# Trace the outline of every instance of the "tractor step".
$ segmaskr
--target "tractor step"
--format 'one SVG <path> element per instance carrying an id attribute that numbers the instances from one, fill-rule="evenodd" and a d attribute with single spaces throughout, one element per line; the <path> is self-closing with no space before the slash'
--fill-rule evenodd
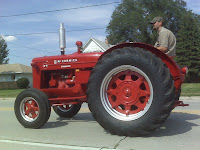
<path id="1" fill-rule="evenodd" d="M 185 107 L 185 106 L 189 106 L 189 104 L 186 104 L 182 101 L 177 101 L 176 103 L 175 101 L 174 107 L 180 106 Z"/>

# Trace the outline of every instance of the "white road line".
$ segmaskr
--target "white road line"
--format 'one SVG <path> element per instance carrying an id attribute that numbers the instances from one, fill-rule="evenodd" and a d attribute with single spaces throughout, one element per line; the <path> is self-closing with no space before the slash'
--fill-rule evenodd
<path id="1" fill-rule="evenodd" d="M 56 148 L 70 149 L 73 150 L 115 150 L 117 149 L 101 148 L 90 147 L 80 146 L 72 146 L 60 144 L 43 143 L 30 142 L 24 141 L 8 140 L 1 140 L 0 138 L 0 143 L 3 142 L 1 143 L 16 144 L 22 145 L 37 146 L 41 147 Z"/>

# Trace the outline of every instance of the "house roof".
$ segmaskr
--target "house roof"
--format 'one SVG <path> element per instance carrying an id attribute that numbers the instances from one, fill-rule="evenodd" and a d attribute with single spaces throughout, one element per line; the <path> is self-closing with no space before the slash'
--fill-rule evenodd
<path id="1" fill-rule="evenodd" d="M 106 44 L 106 43 L 92 37 L 84 44 L 83 48 L 83 52 L 86 48 L 92 41 L 102 49 L 102 51 L 106 51 L 107 50 L 111 47 L 115 45 Z"/>
<path id="2" fill-rule="evenodd" d="M 0 74 L 5 74 L 20 73 L 32 73 L 32 68 L 29 66 L 24 65 L 20 64 L 4 64 L 0 65 Z"/>

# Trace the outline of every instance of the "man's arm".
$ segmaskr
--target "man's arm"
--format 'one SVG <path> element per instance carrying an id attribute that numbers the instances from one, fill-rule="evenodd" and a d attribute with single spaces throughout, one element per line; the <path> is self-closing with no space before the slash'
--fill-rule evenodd
<path id="1" fill-rule="evenodd" d="M 168 48 L 169 42 L 168 34 L 165 29 L 164 31 L 160 32 L 158 38 L 157 42 L 159 43 L 157 47 L 156 45 L 157 50 L 158 48 L 159 50 L 165 52 L 163 53 L 167 53 L 168 52 Z"/>
<path id="2" fill-rule="evenodd" d="M 165 54 L 168 50 L 168 47 L 155 47 L 161 51 L 163 51 Z"/>

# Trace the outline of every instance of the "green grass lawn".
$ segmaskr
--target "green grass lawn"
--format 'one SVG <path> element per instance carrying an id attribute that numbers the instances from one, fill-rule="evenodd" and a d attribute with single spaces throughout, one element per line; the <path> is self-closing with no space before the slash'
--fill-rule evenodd
<path id="1" fill-rule="evenodd" d="M 185 83 L 182 85 L 182 89 L 181 96 L 200 96 L 200 83 Z"/>
<path id="2" fill-rule="evenodd" d="M 0 90 L 0 98 L 12 97 L 16 97 L 19 93 L 23 91 L 25 89 L 11 89 L 7 90 Z"/>
<path id="3" fill-rule="evenodd" d="M 200 96 L 200 83 L 185 83 L 182 85 L 182 89 L 181 96 Z M 0 98 L 12 97 L 16 97 L 20 92 L 24 90 L 25 89 L 16 89 L 12 90 L 0 90 Z"/>

